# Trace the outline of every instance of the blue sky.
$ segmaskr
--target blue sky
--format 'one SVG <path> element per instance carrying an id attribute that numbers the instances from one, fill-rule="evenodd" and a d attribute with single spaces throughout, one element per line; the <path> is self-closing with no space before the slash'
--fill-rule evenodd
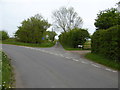
<path id="1" fill-rule="evenodd" d="M 95 20 L 93 20 L 97 17 L 97 13 L 101 10 L 104 10 L 113 7 L 117 7 L 116 3 L 120 0 L 0 0 L 0 30 L 6 30 L 8 32 L 10 36 L 13 36 L 13 32 L 14 34 L 17 30 L 17 26 L 18 26 L 22 25 L 20 24 L 23 20 L 35 15 L 36 14 L 40 14 L 51 23 L 52 23 L 52 19 L 51 17 L 54 10 L 58 9 L 63 6 L 68 7 L 74 7 L 75 10 L 78 14 L 83 20 L 83 28 L 87 28 L 90 34 L 92 34 L 95 30 L 94 24 Z M 59 34 L 61 33 L 59 32 L 58 32 Z"/>

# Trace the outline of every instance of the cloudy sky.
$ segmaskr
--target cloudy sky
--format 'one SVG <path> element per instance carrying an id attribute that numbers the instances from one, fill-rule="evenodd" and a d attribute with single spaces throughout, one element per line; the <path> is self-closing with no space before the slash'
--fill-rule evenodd
<path id="1" fill-rule="evenodd" d="M 90 34 L 91 34 L 95 31 L 94 22 L 95 22 L 94 19 L 96 18 L 97 14 L 100 10 L 104 10 L 113 7 L 117 7 L 116 3 L 120 0 L 0 0 L 0 30 L 6 30 L 9 34 L 11 37 L 16 31 L 18 26 L 22 25 L 20 24 L 23 20 L 35 15 L 36 14 L 40 14 L 46 19 L 48 19 L 49 23 L 52 23 L 52 17 L 51 19 L 52 13 L 53 11 L 60 8 L 61 7 L 65 6 L 66 7 L 74 7 L 75 10 L 83 20 L 83 28 L 87 28 Z"/>

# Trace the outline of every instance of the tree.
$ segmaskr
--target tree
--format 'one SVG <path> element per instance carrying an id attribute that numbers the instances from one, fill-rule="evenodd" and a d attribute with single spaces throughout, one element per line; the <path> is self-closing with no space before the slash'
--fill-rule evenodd
<path id="1" fill-rule="evenodd" d="M 38 14 L 33 17 L 29 18 L 26 20 L 25 20 L 21 23 L 22 25 L 18 27 L 18 31 L 15 33 L 15 38 L 16 36 L 17 40 L 28 43 L 41 43 L 42 42 L 42 38 L 44 33 L 50 26 L 50 25 L 47 20 L 46 20 L 40 15 Z"/>
<path id="2" fill-rule="evenodd" d="M 45 36 L 49 36 L 47 38 L 53 42 L 55 39 L 56 34 L 57 35 L 55 31 L 46 31 L 45 34 Z"/>
<path id="3" fill-rule="evenodd" d="M 110 8 L 112 9 L 103 10 L 105 11 L 100 11 L 99 15 L 98 13 L 97 15 L 97 19 L 95 19 L 95 21 L 94 25 L 95 25 L 97 30 L 102 29 L 107 29 L 111 27 L 116 25 L 120 25 L 120 13 L 116 11 L 118 10 L 114 8 Z"/>
<path id="4" fill-rule="evenodd" d="M 9 38 L 8 33 L 7 32 L 3 30 L 4 31 L 0 31 L 0 40 L 5 40 Z"/>
<path id="5" fill-rule="evenodd" d="M 67 32 L 62 32 L 64 33 L 60 34 L 59 39 L 60 43 L 64 46 L 66 46 L 72 48 L 77 48 L 79 44 L 80 45 L 83 45 L 86 41 L 89 37 L 90 38 L 88 31 L 84 29 L 75 28 Z"/>
<path id="6" fill-rule="evenodd" d="M 53 16 L 54 24 L 52 24 L 56 27 L 61 29 L 65 32 L 66 32 L 73 29 L 74 28 L 80 28 L 82 26 L 83 22 L 81 18 L 81 16 L 80 18 L 76 12 L 75 12 L 73 7 L 68 8 L 68 9 L 64 7 L 60 8 L 60 9 L 53 12 Z"/>

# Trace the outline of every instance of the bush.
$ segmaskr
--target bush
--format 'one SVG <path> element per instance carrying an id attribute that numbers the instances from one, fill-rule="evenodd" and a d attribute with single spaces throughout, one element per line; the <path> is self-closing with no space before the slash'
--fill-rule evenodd
<path id="1" fill-rule="evenodd" d="M 62 33 L 59 37 L 59 40 L 62 45 L 70 48 L 77 48 L 78 45 L 83 45 L 86 41 L 88 37 L 89 39 L 89 34 L 87 30 L 83 29 L 80 29 L 76 28 L 67 32 Z"/>
<path id="2" fill-rule="evenodd" d="M 118 31 L 120 30 L 120 25 L 116 25 L 118 26 L 115 26 L 105 30 L 99 30 L 95 32 L 94 33 L 92 37 L 92 42 L 91 46 L 92 48 L 91 49 L 93 53 L 97 53 L 103 55 L 108 58 L 112 59 L 113 60 L 120 60 L 119 57 L 120 59 L 119 52 L 120 48 L 118 44 L 120 44 L 117 42 L 120 42 L 119 36 L 117 35 L 119 35 Z"/>
<path id="3" fill-rule="evenodd" d="M 38 14 L 33 17 L 31 17 L 26 20 L 25 20 L 21 23 L 22 25 L 18 27 L 18 29 L 15 34 L 16 39 L 19 41 L 26 43 L 42 43 L 43 39 L 42 41 L 43 37 L 43 35 L 46 30 L 50 27 L 50 25 L 47 20 L 46 20 L 40 15 Z"/>
<path id="4" fill-rule="evenodd" d="M 5 31 L 0 31 L 0 40 L 5 40 L 9 38 L 8 33 Z"/>

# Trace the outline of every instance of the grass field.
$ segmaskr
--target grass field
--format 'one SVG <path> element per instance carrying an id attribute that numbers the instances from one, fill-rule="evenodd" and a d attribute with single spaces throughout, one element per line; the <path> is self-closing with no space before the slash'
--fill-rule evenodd
<path id="1" fill-rule="evenodd" d="M 112 60 L 106 58 L 100 55 L 95 54 L 91 53 L 89 53 L 85 55 L 86 58 L 93 61 L 106 66 L 116 70 L 120 70 L 120 62 L 117 62 L 116 60 L 116 62 Z"/>
<path id="2" fill-rule="evenodd" d="M 6 88 L 10 88 L 13 87 L 13 84 L 15 80 L 14 79 L 13 69 L 11 65 L 10 60 L 7 56 L 7 55 L 4 54 L 6 53 L 1 52 L 1 58 L 2 58 L 1 62 L 2 62 L 0 70 L 1 70 L 1 74 L 2 73 L 0 78 L 2 78 L 1 82 L 0 86 L 1 85 L 3 90 Z"/>
<path id="3" fill-rule="evenodd" d="M 8 39 L 4 41 L 2 41 L 2 44 L 6 44 L 17 45 L 23 46 L 36 47 L 44 47 L 42 48 L 47 47 L 51 47 L 55 45 L 55 42 L 49 42 L 51 41 L 47 42 L 46 42 L 39 44 L 27 43 L 19 42 L 14 39 Z"/>

